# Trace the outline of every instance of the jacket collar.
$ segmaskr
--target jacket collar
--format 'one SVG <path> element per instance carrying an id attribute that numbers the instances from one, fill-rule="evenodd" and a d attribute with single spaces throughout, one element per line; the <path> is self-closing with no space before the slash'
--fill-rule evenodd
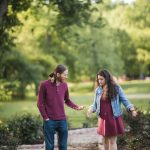
<path id="1" fill-rule="evenodd" d="M 103 90 L 101 86 L 98 86 L 96 90 L 97 95 L 98 94 L 100 94 L 104 91 Z"/>

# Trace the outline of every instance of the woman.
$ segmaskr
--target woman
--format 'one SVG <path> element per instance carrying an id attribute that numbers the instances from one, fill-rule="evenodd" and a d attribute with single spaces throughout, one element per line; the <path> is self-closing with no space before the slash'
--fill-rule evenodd
<path id="1" fill-rule="evenodd" d="M 93 104 L 90 107 L 88 111 L 88 117 L 91 113 L 96 112 L 98 116 L 98 126 L 97 133 L 103 136 L 104 138 L 104 144 L 105 150 L 117 150 L 117 136 L 123 134 L 124 132 L 124 127 L 122 117 L 121 118 L 122 112 L 121 107 L 121 103 L 123 103 L 123 104 L 127 110 L 128 111 L 130 111 L 133 117 L 134 115 L 134 118 L 137 114 L 137 113 L 134 107 L 129 101 L 126 97 L 121 87 L 115 83 L 111 74 L 106 70 L 101 70 L 97 75 L 97 82 L 98 86 L 95 93 L 95 96 Z"/>
<path id="2" fill-rule="evenodd" d="M 67 79 L 68 73 L 68 69 L 63 65 L 58 65 L 54 71 L 54 72 L 49 75 L 50 79 L 45 81 L 41 83 L 39 90 L 38 97 L 38 103 L 37 105 L 42 116 L 44 121 L 44 133 L 46 146 L 46 150 L 54 150 L 54 135 L 56 131 L 58 134 L 58 144 L 59 150 L 67 150 L 67 142 L 68 132 L 66 118 L 64 107 L 64 103 L 68 106 L 76 110 L 82 110 L 84 106 L 78 106 L 76 105 L 70 100 L 69 95 L 67 83 L 64 81 Z"/>

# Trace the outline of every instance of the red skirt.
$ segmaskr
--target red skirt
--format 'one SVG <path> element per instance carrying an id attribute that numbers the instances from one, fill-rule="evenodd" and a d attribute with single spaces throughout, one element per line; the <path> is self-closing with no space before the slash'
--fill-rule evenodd
<path id="1" fill-rule="evenodd" d="M 99 117 L 98 120 L 98 124 L 97 133 L 104 136 L 117 136 L 121 134 L 124 134 L 124 127 L 123 123 L 122 118 L 120 115 L 118 118 L 114 119 L 114 122 L 108 123 L 108 121 L 103 119 Z"/>

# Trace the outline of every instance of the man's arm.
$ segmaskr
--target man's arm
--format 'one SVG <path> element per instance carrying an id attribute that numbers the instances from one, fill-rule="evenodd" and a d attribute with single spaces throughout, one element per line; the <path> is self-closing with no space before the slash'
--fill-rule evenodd
<path id="1" fill-rule="evenodd" d="M 73 103 L 70 99 L 69 95 L 68 86 L 67 89 L 65 93 L 65 103 L 67 106 L 76 110 L 79 110 L 80 108 L 81 107 Z"/>
<path id="2" fill-rule="evenodd" d="M 49 119 L 45 109 L 45 94 L 46 94 L 45 90 L 44 83 L 41 83 L 39 88 L 38 95 L 38 99 L 37 106 L 40 112 L 40 113 L 44 120 L 48 120 Z"/>

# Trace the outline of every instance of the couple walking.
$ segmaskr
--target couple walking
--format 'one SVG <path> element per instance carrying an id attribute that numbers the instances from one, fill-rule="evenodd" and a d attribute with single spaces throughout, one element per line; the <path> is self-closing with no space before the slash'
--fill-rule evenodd
<path id="1" fill-rule="evenodd" d="M 49 75 L 50 79 L 42 82 L 40 85 L 38 95 L 38 103 L 37 105 L 41 114 L 43 118 L 44 129 L 44 133 L 46 146 L 46 150 L 54 150 L 54 135 L 56 131 L 58 134 L 58 144 L 59 150 L 67 150 L 67 143 L 68 131 L 66 117 L 64 107 L 64 103 L 71 108 L 76 110 L 80 110 L 84 109 L 84 106 L 79 106 L 74 103 L 70 100 L 68 87 L 66 81 L 68 74 L 68 69 L 63 65 L 59 65 L 55 68 L 54 72 Z M 126 97 L 121 87 L 115 83 L 110 73 L 106 70 L 101 70 L 97 75 L 97 87 L 95 93 L 93 104 L 89 108 L 87 114 L 89 117 L 91 113 L 96 112 L 98 119 L 98 124 L 97 133 L 103 136 L 104 140 L 104 144 L 105 150 L 117 150 L 117 136 L 124 133 L 124 127 L 121 115 L 122 115 L 121 102 L 126 108 L 128 112 L 129 110 L 134 118 L 137 114 L 133 106 Z"/>

